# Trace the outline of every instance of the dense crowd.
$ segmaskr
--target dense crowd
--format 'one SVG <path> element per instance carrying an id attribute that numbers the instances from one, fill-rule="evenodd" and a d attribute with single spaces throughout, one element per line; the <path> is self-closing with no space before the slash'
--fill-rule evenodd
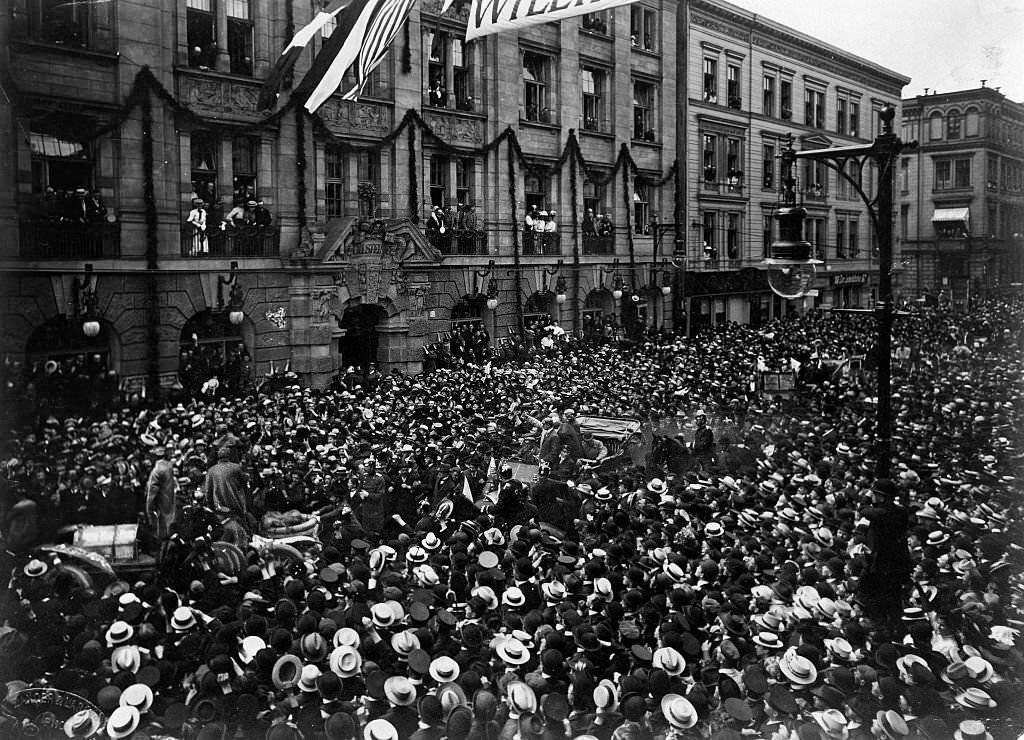
<path id="1" fill-rule="evenodd" d="M 876 479 L 873 374 L 836 359 L 872 355 L 875 327 L 869 318 L 813 314 L 755 329 L 728 324 L 690 340 L 660 334 L 628 347 L 563 340 L 507 365 L 469 363 L 417 376 L 347 373 L 329 390 L 289 387 L 270 394 L 113 410 L 102 419 L 48 418 L 6 436 L 0 473 L 0 511 L 11 583 L 3 602 L 0 677 L 8 683 L 0 737 L 39 735 L 18 713 L 18 694 L 27 687 L 50 686 L 92 701 L 57 729 L 65 736 L 405 740 L 501 740 L 717 738 L 1011 738 L 1021 733 L 1020 446 L 1024 301 L 991 301 L 959 316 L 923 308 L 899 320 L 893 345 L 914 350 L 895 366 L 891 478 Z M 84 583 L 70 563 L 34 548 L 70 523 L 116 519 L 139 510 L 161 566 L 103 586 Z M 643 421 L 643 441 L 618 466 L 580 464 L 609 455 L 580 433 L 578 416 L 629 417 Z M 318 516 L 319 542 L 284 560 L 258 536 L 272 512 Z M 756 379 L 765 370 L 795 371 L 805 383 L 791 398 L 763 394 Z M 527 454 L 541 462 L 537 482 L 522 482 L 502 460 Z M 236 569 L 226 566 L 216 539 L 231 541 L 243 556 Z M 679 457 L 653 455 L 653 441 L 678 438 Z"/>

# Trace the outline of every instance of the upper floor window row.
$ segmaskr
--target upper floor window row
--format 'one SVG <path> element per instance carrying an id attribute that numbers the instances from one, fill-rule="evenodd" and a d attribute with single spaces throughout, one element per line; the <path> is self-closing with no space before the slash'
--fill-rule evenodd
<path id="1" fill-rule="evenodd" d="M 956 109 L 952 109 L 944 113 L 940 111 L 933 111 L 928 118 L 928 139 L 932 141 L 945 140 L 954 141 L 969 137 L 976 137 L 980 135 L 980 117 L 979 110 L 973 106 L 963 111 Z"/>
<path id="2" fill-rule="evenodd" d="M 27 38 L 31 40 L 71 49 L 89 49 L 99 51 L 114 51 L 113 36 L 112 3 L 92 0 L 24 0 L 13 3 L 12 14 L 13 33 L 12 38 Z"/>

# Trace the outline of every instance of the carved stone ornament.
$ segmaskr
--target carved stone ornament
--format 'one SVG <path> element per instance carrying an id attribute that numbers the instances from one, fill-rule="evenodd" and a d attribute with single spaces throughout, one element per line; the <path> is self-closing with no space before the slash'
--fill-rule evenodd
<path id="1" fill-rule="evenodd" d="M 464 143 L 479 146 L 484 142 L 483 122 L 475 118 L 432 112 L 425 112 L 424 119 L 441 139 L 454 143 Z"/>
<path id="2" fill-rule="evenodd" d="M 275 309 L 270 309 L 266 311 L 265 318 L 275 327 L 280 330 L 284 330 L 287 326 L 286 310 L 284 306 L 281 306 Z"/>
<path id="3" fill-rule="evenodd" d="M 258 86 L 230 81 L 194 76 L 183 76 L 181 80 L 182 96 L 189 108 L 210 110 L 222 114 L 231 114 L 249 117 L 257 116 Z"/>
<path id="4" fill-rule="evenodd" d="M 324 103 L 318 111 L 319 116 L 329 130 L 336 134 L 352 134 L 362 137 L 371 136 L 380 138 L 389 134 L 393 126 L 393 113 L 390 107 L 378 103 L 359 101 L 345 101 L 331 99 Z"/>

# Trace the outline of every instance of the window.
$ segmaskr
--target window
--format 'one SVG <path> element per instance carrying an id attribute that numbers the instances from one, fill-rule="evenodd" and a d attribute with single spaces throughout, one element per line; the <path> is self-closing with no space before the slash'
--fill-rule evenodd
<path id="1" fill-rule="evenodd" d="M 655 124 L 656 120 L 655 110 L 656 100 L 656 92 L 654 84 L 648 82 L 633 80 L 633 87 L 634 125 L 633 138 L 651 142 L 656 140 Z"/>
<path id="2" fill-rule="evenodd" d="M 717 77 L 717 60 L 711 58 L 705 57 L 703 61 L 703 101 L 717 104 L 717 88 L 718 84 Z"/>
<path id="3" fill-rule="evenodd" d="M 649 199 L 649 195 L 648 184 L 634 181 L 634 192 L 633 199 L 634 211 L 633 215 L 634 219 L 634 231 L 638 234 L 650 234 Z"/>
<path id="4" fill-rule="evenodd" d="M 820 199 L 827 196 L 827 177 L 825 165 L 821 161 L 808 160 L 804 160 L 804 168 L 803 189 L 806 197 L 816 198 Z"/>
<path id="5" fill-rule="evenodd" d="M 763 79 L 763 96 L 762 111 L 763 115 L 771 117 L 775 116 L 775 97 L 776 81 L 775 77 L 766 74 Z"/>
<path id="6" fill-rule="evenodd" d="M 971 159 L 963 158 L 955 160 L 954 165 L 954 179 L 953 188 L 967 188 L 971 187 Z"/>
<path id="7" fill-rule="evenodd" d="M 327 218 L 336 218 L 342 216 L 344 212 L 344 166 L 345 160 L 342 147 L 330 146 L 325 151 L 325 205 Z"/>
<path id="8" fill-rule="evenodd" d="M 827 231 L 825 219 L 816 217 L 809 217 L 805 219 L 804 228 L 804 238 L 812 245 L 813 253 L 819 260 L 825 256 L 825 250 L 827 242 Z"/>
<path id="9" fill-rule="evenodd" d="M 606 71 L 591 67 L 581 67 L 582 113 L 583 117 L 582 128 L 587 131 L 600 131 L 605 127 L 607 119 L 604 102 L 605 98 L 604 93 L 606 81 Z"/>
<path id="10" fill-rule="evenodd" d="M 900 231 L 899 234 L 901 239 L 906 240 L 909 236 L 909 205 L 903 203 L 900 207 L 899 220 L 900 218 L 899 227 Z"/>
<path id="11" fill-rule="evenodd" d="M 762 185 L 764 189 L 771 190 L 775 188 L 775 144 L 763 144 L 763 151 L 762 160 L 763 178 Z"/>
<path id="12" fill-rule="evenodd" d="M 605 35 L 610 35 L 610 27 L 607 11 L 597 11 L 599 12 L 588 13 L 584 14 L 581 21 L 581 27 L 585 30 L 594 33 Z"/>
<path id="13" fill-rule="evenodd" d="M 726 166 L 727 184 L 730 191 L 741 191 L 743 182 L 742 143 L 741 139 L 737 138 L 729 137 L 726 142 Z"/>
<path id="14" fill-rule="evenodd" d="M 987 233 L 994 237 L 1000 237 L 998 217 L 998 210 L 996 204 L 990 204 L 987 208 Z"/>
<path id="15" fill-rule="evenodd" d="M 858 137 L 860 134 L 860 124 L 859 103 L 855 101 L 849 101 L 849 117 L 848 134 L 853 137 Z"/>
<path id="16" fill-rule="evenodd" d="M 899 181 L 899 186 L 901 194 L 905 194 L 909 193 L 909 172 L 910 158 L 905 157 L 900 160 Z"/>
<path id="17" fill-rule="evenodd" d="M 657 14 L 655 10 L 635 3 L 631 8 L 631 46 L 650 52 L 657 52 Z"/>
<path id="18" fill-rule="evenodd" d="M 472 201 L 474 162 L 473 158 L 461 158 L 456 161 L 456 196 L 457 202 L 461 205 L 471 205 Z"/>
<path id="19" fill-rule="evenodd" d="M 790 120 L 792 116 L 792 82 L 789 80 L 780 80 L 780 117 L 784 120 Z"/>
<path id="20" fill-rule="evenodd" d="M 740 82 L 740 67 L 730 63 L 727 67 L 727 89 L 728 103 L 729 107 L 739 109 L 742 105 L 742 100 Z"/>
<path id="21" fill-rule="evenodd" d="M 771 246 L 774 239 L 774 228 L 775 218 L 770 214 L 762 214 L 762 256 L 767 259 L 771 253 Z"/>
<path id="22" fill-rule="evenodd" d="M 848 120 L 847 115 L 847 100 L 842 97 L 837 97 L 836 127 L 836 133 L 842 135 L 846 135 L 847 124 Z"/>
<path id="23" fill-rule="evenodd" d="M 446 157 L 435 155 L 430 157 L 429 170 L 430 189 L 431 205 L 443 208 L 447 205 L 448 185 L 448 175 L 449 163 Z"/>
<path id="24" fill-rule="evenodd" d="M 968 137 L 974 137 L 979 135 L 980 128 L 979 123 L 979 112 L 977 108 L 969 108 L 966 112 L 965 117 L 966 121 L 965 130 L 965 135 Z"/>
<path id="25" fill-rule="evenodd" d="M 728 258 L 733 260 L 740 259 L 740 215 L 737 213 L 727 213 L 727 221 L 726 242 Z"/>
<path id="26" fill-rule="evenodd" d="M 946 138 L 950 140 L 960 140 L 962 131 L 962 123 L 959 111 L 953 110 L 948 113 L 946 119 Z"/>
<path id="27" fill-rule="evenodd" d="M 848 252 L 851 258 L 854 258 L 858 256 L 860 252 L 859 233 L 859 222 L 856 220 L 850 220 L 848 224 Z"/>
<path id="28" fill-rule="evenodd" d="M 824 128 L 824 93 L 816 90 L 808 89 L 805 92 L 804 106 L 805 104 L 805 125 L 817 128 Z"/>
<path id="29" fill-rule="evenodd" d="M 703 180 L 708 183 L 717 182 L 717 136 L 713 134 L 704 134 L 702 138 L 703 142 L 702 159 L 703 157 Z"/>
<path id="30" fill-rule="evenodd" d="M 214 6 L 214 0 L 187 0 L 187 10 L 186 17 L 188 52 L 188 62 L 190 67 L 202 69 L 214 69 L 216 59 L 216 21 L 213 10 Z"/>
<path id="31" fill-rule="evenodd" d="M 72 48 L 83 48 L 90 45 L 90 9 L 96 5 L 86 0 L 39 0 L 29 6 L 31 36 L 37 40 Z"/>
<path id="32" fill-rule="evenodd" d="M 846 220 L 839 218 L 836 223 L 837 232 L 836 237 L 836 256 L 841 259 L 845 259 L 847 255 L 846 248 Z"/>
<path id="33" fill-rule="evenodd" d="M 584 180 L 583 185 L 583 201 L 584 211 L 591 210 L 596 215 L 604 213 L 605 191 L 605 186 L 600 186 L 589 180 Z"/>
<path id="34" fill-rule="evenodd" d="M 256 137 L 242 136 L 233 138 L 232 147 L 232 160 L 233 194 L 236 199 L 250 200 L 257 197 L 257 158 L 259 141 Z"/>
<path id="35" fill-rule="evenodd" d="M 31 152 L 32 184 L 33 193 L 40 194 L 44 193 L 47 187 L 52 187 L 60 198 L 66 192 L 73 192 L 80 188 L 92 189 L 94 164 L 88 147 L 80 143 L 60 138 L 52 134 L 31 131 L 29 137 Z"/>
<path id="36" fill-rule="evenodd" d="M 715 257 L 716 243 L 715 237 L 716 227 L 716 213 L 712 211 L 705 211 L 702 216 L 703 226 L 702 237 L 705 256 L 710 259 Z"/>
<path id="37" fill-rule="evenodd" d="M 359 197 L 360 217 L 371 217 L 375 211 L 380 184 L 380 161 L 378 152 L 368 151 L 358 151 L 357 156 L 357 187 L 360 191 L 365 189 L 361 186 L 372 186 L 372 191 L 376 195 L 371 199 Z"/>
<path id="38" fill-rule="evenodd" d="M 253 25 L 250 12 L 249 0 L 225 0 L 226 4 L 228 48 L 228 53 L 230 65 L 230 72 L 234 74 L 251 76 L 253 72 Z"/>
<path id="39" fill-rule="evenodd" d="M 942 136 L 943 120 L 941 112 L 935 111 L 929 116 L 929 140 L 941 140 Z"/>
<path id="40" fill-rule="evenodd" d="M 534 205 L 539 209 L 546 210 L 546 184 L 540 178 L 533 175 L 527 175 L 524 179 L 524 190 L 527 211 L 531 210 Z"/>
<path id="41" fill-rule="evenodd" d="M 553 60 L 550 56 L 530 51 L 523 51 L 524 102 L 525 120 L 534 122 L 549 123 L 554 122 L 553 109 L 552 78 Z"/>
<path id="42" fill-rule="evenodd" d="M 849 190 L 849 184 L 845 177 L 837 174 L 837 188 L 836 197 L 840 199 L 845 199 L 850 197 Z M 844 167 L 844 173 L 845 171 L 845 165 Z"/>
<path id="43" fill-rule="evenodd" d="M 989 153 L 987 156 L 987 164 L 986 187 L 993 190 L 998 189 L 999 185 L 999 158 L 997 154 Z"/>
<path id="44" fill-rule="evenodd" d="M 427 102 L 432 107 L 450 108 L 453 104 L 456 109 L 470 111 L 474 110 L 470 50 L 463 39 L 450 33 L 430 31 L 426 35 L 426 48 L 429 49 L 427 63 Z"/>
<path id="45" fill-rule="evenodd" d="M 216 197 L 217 167 L 217 150 L 219 146 L 219 141 L 212 133 L 203 131 L 192 132 L 190 139 L 191 163 L 191 173 L 192 185 L 194 194 L 205 199 L 212 200 Z"/>
<path id="46" fill-rule="evenodd" d="M 951 161 L 947 160 L 935 161 L 935 172 L 934 185 L 935 189 L 949 189 L 952 183 L 951 176 Z"/>

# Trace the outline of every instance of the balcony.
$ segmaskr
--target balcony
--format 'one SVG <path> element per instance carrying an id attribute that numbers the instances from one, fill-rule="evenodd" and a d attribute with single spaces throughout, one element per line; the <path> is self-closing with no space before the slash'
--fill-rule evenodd
<path id="1" fill-rule="evenodd" d="M 523 248 L 522 253 L 525 255 L 533 255 L 556 256 L 561 254 L 560 235 L 558 232 L 551 232 L 539 233 L 532 231 L 524 230 L 523 235 Z"/>
<path id="2" fill-rule="evenodd" d="M 614 234 L 582 233 L 582 250 L 584 255 L 610 255 L 615 253 L 615 243 Z"/>
<path id="3" fill-rule="evenodd" d="M 734 109 L 742 109 L 742 98 L 737 96 L 730 96 L 728 99 L 728 107 Z"/>
<path id="4" fill-rule="evenodd" d="M 206 232 L 196 232 L 190 227 L 184 227 L 181 233 L 181 256 L 195 258 L 245 258 L 278 257 L 280 236 L 278 229 L 274 227 L 257 228 L 253 227 L 241 227 L 210 230 Z"/>
<path id="5" fill-rule="evenodd" d="M 484 255 L 488 254 L 487 245 L 487 233 L 483 231 L 469 230 L 446 230 L 443 234 L 437 231 L 428 231 L 426 235 L 429 243 L 437 249 L 443 255 Z"/>
<path id="6" fill-rule="evenodd" d="M 803 195 L 805 200 L 816 201 L 825 201 L 828 197 L 827 189 L 822 185 L 806 185 L 803 190 Z"/>
<path id="7" fill-rule="evenodd" d="M 95 259 L 120 257 L 120 224 L 116 222 L 85 223 L 68 221 L 44 221 L 22 220 L 19 225 L 20 241 L 20 257 L 27 259 Z"/>

